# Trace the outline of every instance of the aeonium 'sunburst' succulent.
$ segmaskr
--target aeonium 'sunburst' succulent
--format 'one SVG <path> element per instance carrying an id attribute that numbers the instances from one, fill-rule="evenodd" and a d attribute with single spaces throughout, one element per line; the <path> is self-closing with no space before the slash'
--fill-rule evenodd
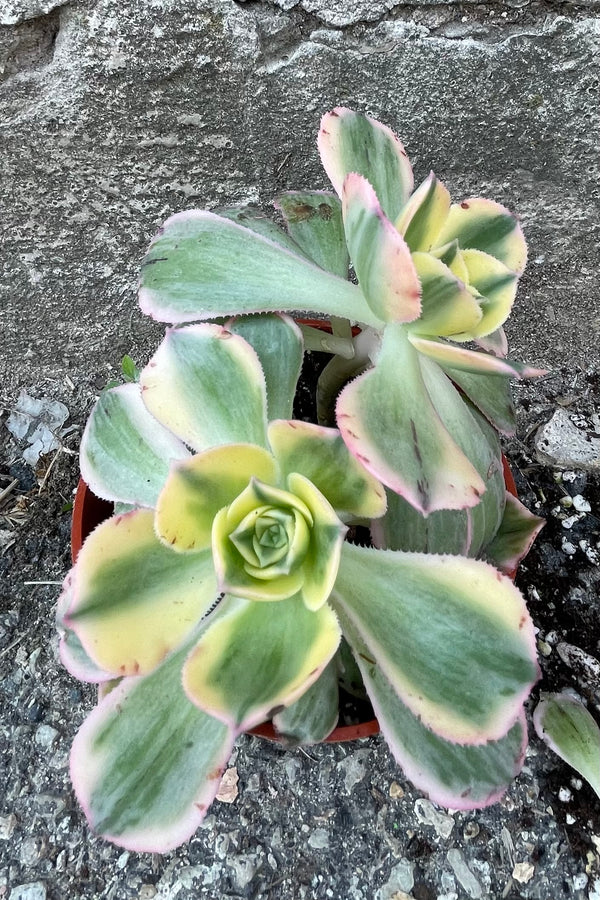
<path id="1" fill-rule="evenodd" d="M 337 403 L 336 422 L 350 451 L 384 484 L 425 516 L 438 510 L 469 510 L 478 504 L 487 486 L 462 439 L 471 427 L 469 411 L 463 408 L 465 395 L 498 430 L 509 435 L 514 429 L 514 411 L 509 394 L 509 377 L 535 376 L 541 372 L 507 360 L 502 324 L 509 315 L 526 258 L 525 240 L 515 215 L 491 200 L 476 197 L 453 204 L 448 191 L 433 174 L 413 193 L 413 172 L 404 148 L 390 129 L 365 115 L 340 107 L 323 117 L 318 142 L 321 159 L 338 195 L 307 191 L 284 194 L 276 200 L 287 226 L 287 233 L 254 212 L 230 210 L 217 214 L 194 210 L 171 216 L 154 240 L 144 261 L 139 298 L 142 310 L 161 321 L 175 323 L 257 311 L 306 310 L 359 323 L 363 333 L 347 342 L 347 353 L 336 388 L 351 376 L 360 376 L 346 386 Z M 471 338 L 492 352 L 470 349 L 463 344 Z M 347 280 L 351 261 L 359 284 Z"/>
<path id="2" fill-rule="evenodd" d="M 75 791 L 95 831 L 129 849 L 164 852 L 190 837 L 217 791 L 219 778 L 238 733 L 272 716 L 277 729 L 308 741 L 324 738 L 337 719 L 335 654 L 343 633 L 359 666 L 383 732 L 406 774 L 436 801 L 457 807 L 477 807 L 495 801 L 521 766 L 526 739 L 522 704 L 537 676 L 533 627 L 520 592 L 492 566 L 472 559 L 362 548 L 344 540 L 347 523 L 384 513 L 384 489 L 348 451 L 337 430 L 289 419 L 303 349 L 295 324 L 278 316 L 259 316 L 218 325 L 193 325 L 169 331 L 139 381 L 102 393 L 81 440 L 81 471 L 95 493 L 118 504 L 117 513 L 89 534 L 65 583 L 58 610 L 62 660 L 77 678 L 101 684 L 102 700 L 78 732 L 70 758 Z"/>

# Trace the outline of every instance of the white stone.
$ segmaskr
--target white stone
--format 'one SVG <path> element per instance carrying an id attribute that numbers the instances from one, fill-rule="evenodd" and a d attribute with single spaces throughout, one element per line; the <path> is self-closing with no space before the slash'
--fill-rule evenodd
<path id="1" fill-rule="evenodd" d="M 40 881 L 36 882 L 20 885 L 12 889 L 9 896 L 9 900 L 46 900 L 47 893 L 45 884 Z"/>
<path id="2" fill-rule="evenodd" d="M 436 809 L 430 801 L 425 799 L 419 799 L 415 803 L 414 807 L 417 818 L 421 823 L 432 826 L 440 837 L 447 839 L 450 835 L 453 829 L 455 822 L 453 818 L 440 810 Z"/>

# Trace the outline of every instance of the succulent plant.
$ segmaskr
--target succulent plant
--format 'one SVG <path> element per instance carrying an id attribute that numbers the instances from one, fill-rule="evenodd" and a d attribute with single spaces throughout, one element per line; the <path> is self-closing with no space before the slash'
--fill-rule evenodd
<path id="1" fill-rule="evenodd" d="M 323 117 L 318 142 L 322 162 L 338 195 L 309 191 L 284 194 L 276 200 L 288 232 L 249 210 L 214 213 L 195 210 L 172 215 L 153 242 L 143 264 L 140 295 L 142 310 L 160 321 L 175 323 L 253 312 L 306 310 L 332 317 L 335 340 L 339 318 L 358 323 L 362 329 L 333 363 L 334 390 L 351 376 L 360 375 L 345 387 L 337 402 L 337 425 L 349 449 L 373 475 L 425 517 L 438 510 L 471 510 L 479 504 L 488 484 L 471 451 L 484 440 L 465 397 L 504 435 L 514 431 L 514 412 L 509 391 L 509 378 L 538 375 L 542 372 L 505 359 L 506 341 L 501 327 L 510 312 L 526 256 L 526 244 L 516 217 L 492 200 L 474 198 L 452 205 L 448 191 L 433 174 L 414 192 L 412 170 L 404 148 L 391 130 L 370 117 L 339 107 Z M 463 345 L 473 339 L 487 349 L 475 351 Z M 359 284 L 347 280 L 350 261 Z"/>
<path id="2" fill-rule="evenodd" d="M 521 766 L 527 737 L 522 705 L 538 675 L 533 627 L 522 596 L 510 580 L 488 563 L 459 556 L 377 549 L 345 541 L 347 525 L 382 516 L 387 501 L 383 486 L 348 449 L 338 430 L 290 418 L 302 353 L 299 329 L 284 316 L 246 316 L 223 324 L 192 324 L 170 330 L 137 381 L 103 392 L 90 416 L 81 445 L 81 472 L 96 494 L 117 504 L 115 514 L 91 532 L 66 580 L 57 613 L 63 663 L 78 679 L 100 684 L 102 699 L 81 727 L 71 751 L 71 773 L 77 796 L 93 828 L 107 839 L 133 850 L 164 852 L 189 838 L 217 792 L 220 776 L 239 732 L 271 717 L 280 732 L 305 741 L 321 740 L 335 725 L 337 714 L 336 653 L 343 635 L 351 647 L 386 740 L 409 778 L 435 801 L 460 808 L 482 807 L 498 798 Z"/>

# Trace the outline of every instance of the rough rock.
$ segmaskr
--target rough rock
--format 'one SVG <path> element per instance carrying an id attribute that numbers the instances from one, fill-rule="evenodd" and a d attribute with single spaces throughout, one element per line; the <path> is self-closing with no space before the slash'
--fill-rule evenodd
<path id="1" fill-rule="evenodd" d="M 563 409 L 557 409 L 548 422 L 538 430 L 535 439 L 535 446 L 538 459 L 542 462 L 562 469 L 600 470 L 600 419 L 596 414 L 589 422 L 581 417 L 571 416 Z"/>

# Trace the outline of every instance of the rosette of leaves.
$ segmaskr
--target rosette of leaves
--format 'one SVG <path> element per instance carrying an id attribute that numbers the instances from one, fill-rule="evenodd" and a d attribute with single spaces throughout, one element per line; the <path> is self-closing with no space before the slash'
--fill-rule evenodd
<path id="1" fill-rule="evenodd" d="M 158 320 L 174 323 L 256 311 L 306 310 L 359 323 L 363 331 L 347 354 L 356 356 L 344 371 L 360 376 L 347 385 L 337 402 L 337 424 L 350 451 L 385 485 L 425 517 L 438 510 L 468 510 L 478 505 L 488 485 L 465 437 L 474 426 L 465 397 L 504 435 L 514 431 L 514 411 L 510 397 L 509 378 L 537 375 L 540 371 L 505 359 L 506 345 L 502 325 L 509 314 L 526 260 L 526 244 L 515 215 L 491 200 L 475 198 L 452 204 L 448 189 L 432 174 L 414 191 L 412 168 L 402 145 L 390 129 L 367 116 L 339 107 L 323 117 L 318 142 L 322 163 L 337 193 L 298 192 L 281 195 L 276 202 L 287 224 L 287 232 L 249 210 L 223 212 L 188 211 L 171 217 L 154 240 L 144 262 L 140 292 L 141 309 Z M 464 345 L 472 339 L 487 349 L 473 350 Z M 347 280 L 351 262 L 358 284 Z"/>
<path id="2" fill-rule="evenodd" d="M 289 418 L 302 354 L 301 334 L 289 319 L 262 315 L 220 325 L 202 324 L 171 329 L 137 382 L 103 392 L 86 426 L 81 447 L 81 472 L 95 493 L 117 504 L 115 513 L 88 536 L 65 583 L 58 610 L 62 660 L 75 677 L 100 684 L 101 701 L 79 730 L 71 752 L 71 772 L 76 794 L 93 828 L 107 839 L 132 850 L 164 852 L 189 838 L 214 797 L 237 734 L 271 717 L 280 732 L 308 742 L 324 738 L 337 720 L 336 652 L 344 635 L 359 666 L 383 732 L 406 774 L 436 801 L 456 807 L 478 807 L 496 800 L 521 766 L 526 739 L 522 705 L 538 675 L 533 627 L 522 596 L 510 581 L 487 563 L 465 558 L 373 549 L 345 541 L 348 524 L 384 513 L 384 488 L 349 452 L 338 431 Z"/>

